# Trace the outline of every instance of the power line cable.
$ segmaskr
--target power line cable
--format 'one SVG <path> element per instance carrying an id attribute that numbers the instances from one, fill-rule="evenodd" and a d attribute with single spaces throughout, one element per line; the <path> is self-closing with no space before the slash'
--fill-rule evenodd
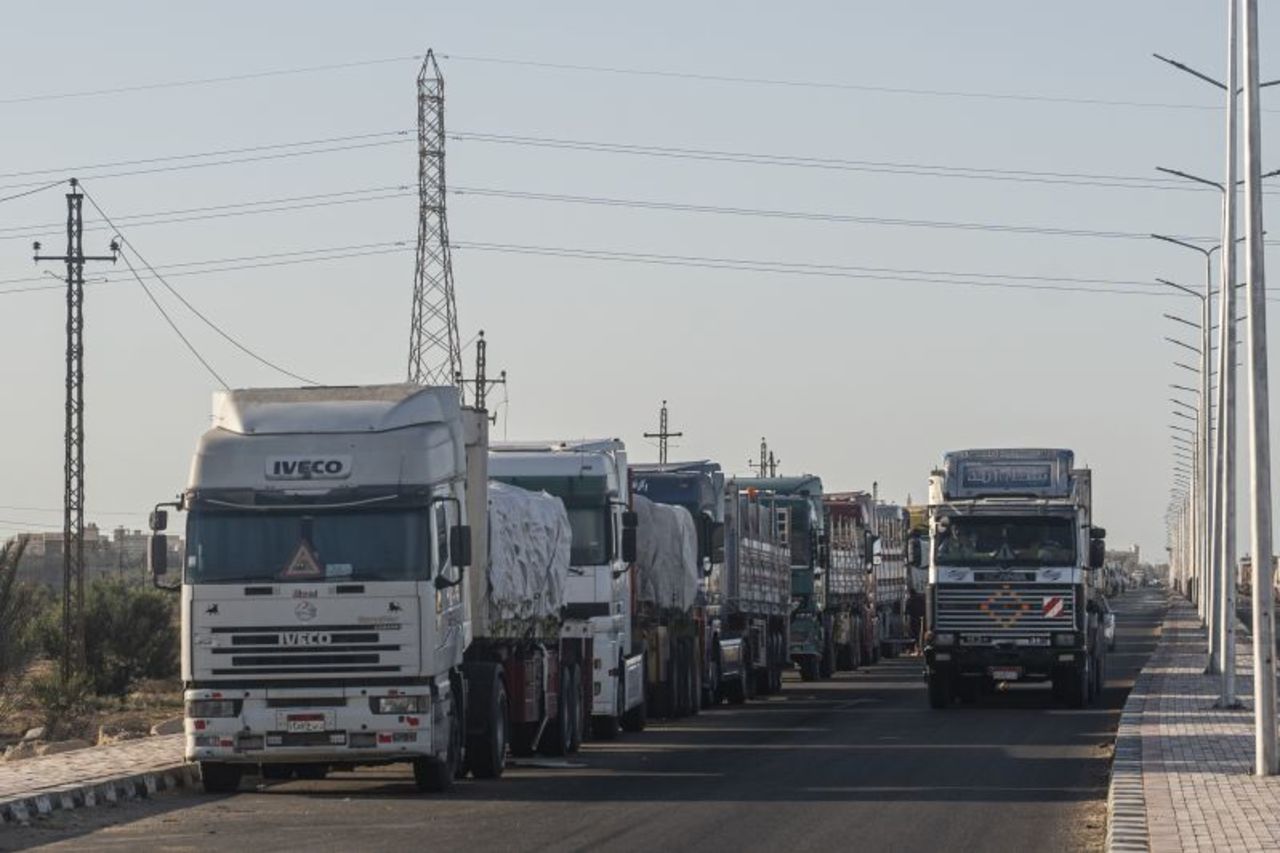
<path id="1" fill-rule="evenodd" d="M 792 88 L 863 92 L 883 94 L 1021 102 L 1035 102 L 1089 106 L 1207 111 L 1221 110 L 1219 106 L 1197 104 L 1077 97 L 1022 93 L 902 87 L 827 81 L 783 79 L 707 73 L 555 62 L 447 53 L 440 56 L 446 60 L 551 70 L 594 73 L 599 74 Z"/>
<path id="2" fill-rule="evenodd" d="M 130 261 L 126 252 L 121 251 L 119 256 L 124 262 L 150 301 L 173 331 L 212 377 L 225 389 L 229 389 L 229 385 L 224 380 L 183 333 L 168 313 L 156 298 Z"/>
<path id="3" fill-rule="evenodd" d="M 11 96 L 0 98 L 0 105 L 93 97 L 107 95 L 154 91 L 164 89 L 208 85 L 337 70 L 342 70 L 415 60 L 421 61 L 421 54 L 296 67 L 203 78 L 160 82 L 56 93 L 45 93 L 21 96 Z"/>
<path id="4" fill-rule="evenodd" d="M 156 156 L 151 157 L 101 163 L 28 170 L 0 173 L 0 178 L 28 177 L 45 174 L 85 173 L 91 170 L 127 167 L 185 160 L 295 148 L 358 141 L 397 136 L 405 137 L 415 132 L 410 129 L 372 132 L 330 137 L 218 149 L 208 151 Z"/>
<path id="5" fill-rule="evenodd" d="M 61 179 L 45 184 L 44 184 L 25 191 L 2 197 L 0 197 L 0 203 L 9 201 L 35 194 L 40 192 L 60 185 L 65 182 Z"/>
<path id="6" fill-rule="evenodd" d="M 117 234 L 122 244 L 131 250 L 154 277 L 191 312 L 211 329 L 242 352 L 273 370 L 307 384 L 316 385 L 321 384 L 286 369 L 256 353 L 224 330 L 188 301 L 181 293 L 171 286 L 159 272 L 141 255 L 133 244 L 121 233 L 87 190 L 83 190 L 85 196 L 98 213 Z"/>

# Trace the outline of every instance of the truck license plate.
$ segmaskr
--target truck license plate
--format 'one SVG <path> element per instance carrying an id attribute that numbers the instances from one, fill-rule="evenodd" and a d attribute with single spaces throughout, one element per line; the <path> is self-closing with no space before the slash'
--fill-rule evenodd
<path id="1" fill-rule="evenodd" d="M 286 722 L 286 731 L 292 733 L 307 733 L 322 732 L 326 731 L 324 715 L 319 714 L 313 715 L 288 715 Z"/>
<path id="2" fill-rule="evenodd" d="M 1019 679 L 1021 672 L 1020 668 L 1014 667 L 993 668 L 990 671 L 992 679 L 996 681 L 1014 681 Z"/>

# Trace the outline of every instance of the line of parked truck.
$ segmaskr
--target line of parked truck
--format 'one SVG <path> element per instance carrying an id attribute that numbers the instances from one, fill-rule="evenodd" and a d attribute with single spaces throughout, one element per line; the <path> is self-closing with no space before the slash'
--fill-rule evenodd
<path id="1" fill-rule="evenodd" d="M 486 412 L 461 407 L 456 387 L 389 386 L 230 390 L 215 394 L 213 426 L 200 438 L 185 492 L 153 511 L 151 564 L 158 583 L 167 573 L 163 532 L 169 508 L 185 511 L 187 548 L 181 578 L 186 757 L 199 763 L 207 791 L 235 790 L 245 772 L 315 778 L 336 767 L 410 761 L 418 787 L 438 792 L 466 773 L 485 779 L 501 775 L 509 756 L 568 755 L 587 738 L 608 739 L 643 728 L 649 716 L 678 717 L 780 690 L 784 671 L 794 667 L 808 681 L 896 654 L 921 636 L 908 604 L 924 598 L 923 575 L 907 567 L 912 514 L 867 492 L 826 492 L 819 476 L 736 477 L 711 460 L 657 465 L 630 463 L 622 440 L 490 443 Z"/>

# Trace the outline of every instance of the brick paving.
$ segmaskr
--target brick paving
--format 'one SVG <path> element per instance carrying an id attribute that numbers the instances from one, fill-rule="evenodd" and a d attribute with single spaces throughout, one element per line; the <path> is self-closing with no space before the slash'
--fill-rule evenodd
<path id="1" fill-rule="evenodd" d="M 1109 847 L 1112 851 L 1137 850 L 1178 853 L 1209 851 L 1280 851 L 1280 777 L 1261 779 L 1251 775 L 1254 753 L 1252 701 L 1252 640 L 1241 626 L 1237 635 L 1237 690 L 1243 709 L 1217 709 L 1219 678 L 1204 675 L 1206 635 L 1191 604 L 1174 595 L 1165 618 L 1162 635 L 1128 699 L 1118 735 L 1111 793 Z"/>
<path id="2" fill-rule="evenodd" d="M 191 783 L 195 777 L 194 769 L 183 762 L 183 734 L 145 738 L 58 754 L 0 763 L 0 823 L 6 820 L 22 821 L 54 809 L 78 807 L 151 793 L 158 789 Z"/>

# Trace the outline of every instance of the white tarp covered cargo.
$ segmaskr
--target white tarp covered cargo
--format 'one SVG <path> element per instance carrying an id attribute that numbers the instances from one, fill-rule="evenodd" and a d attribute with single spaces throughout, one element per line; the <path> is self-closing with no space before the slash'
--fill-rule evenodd
<path id="1" fill-rule="evenodd" d="M 687 612 L 692 608 L 697 590 L 698 568 L 696 531 L 690 513 L 683 507 L 657 503 L 633 494 L 633 508 L 637 515 L 637 596 L 640 601 Z"/>
<path id="2" fill-rule="evenodd" d="M 495 481 L 489 481 L 489 523 L 490 539 L 488 577 L 488 631 L 493 636 L 526 636 L 532 631 L 535 636 L 557 636 L 570 562 L 571 529 L 562 501 L 544 492 L 533 492 Z"/>

